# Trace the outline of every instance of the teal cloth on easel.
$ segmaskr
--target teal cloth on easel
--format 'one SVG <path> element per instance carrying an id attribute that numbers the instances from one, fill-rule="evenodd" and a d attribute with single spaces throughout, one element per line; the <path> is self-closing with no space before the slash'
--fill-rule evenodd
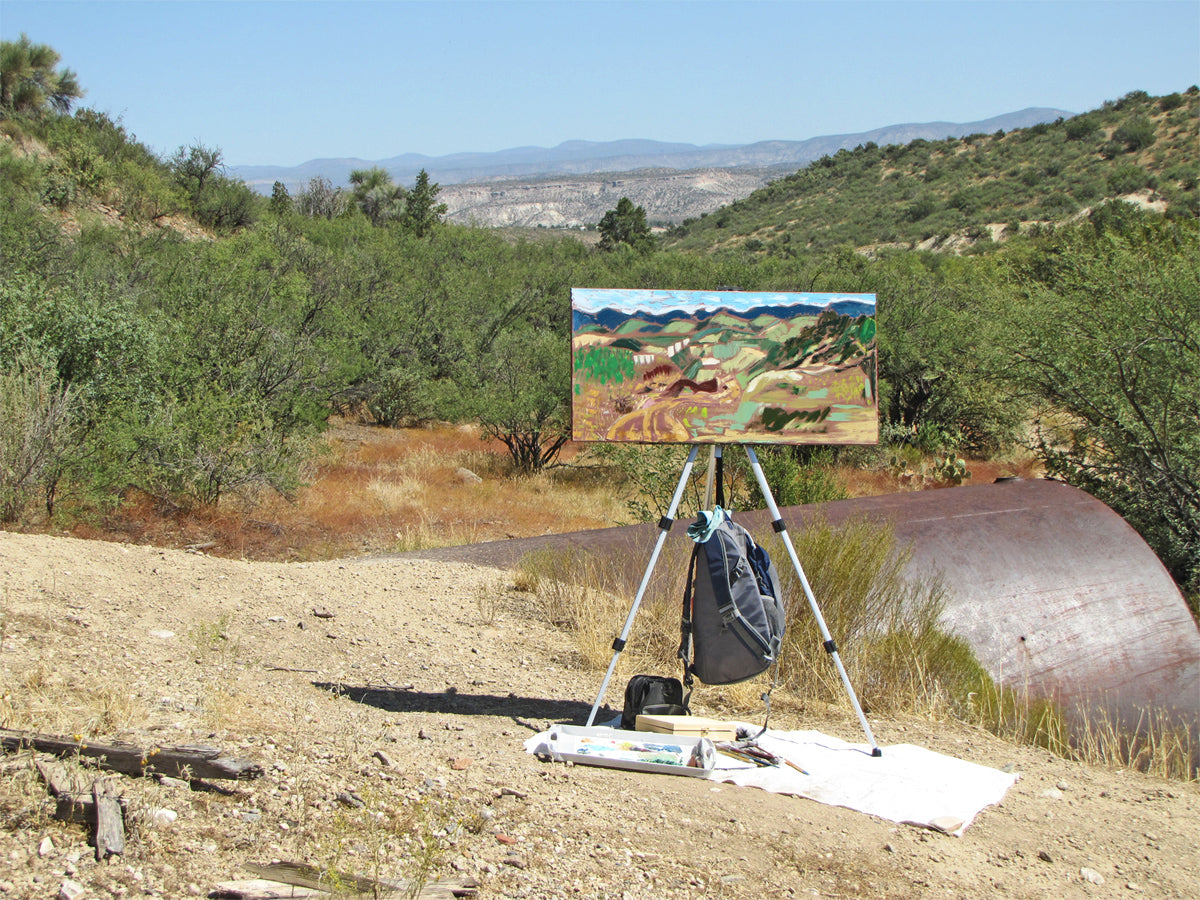
<path id="1" fill-rule="evenodd" d="M 728 513 L 719 506 L 715 506 L 712 511 L 702 510 L 697 513 L 697 521 L 688 527 L 687 532 L 688 537 L 697 543 L 704 543 L 708 541 L 720 524 L 728 518 Z"/>

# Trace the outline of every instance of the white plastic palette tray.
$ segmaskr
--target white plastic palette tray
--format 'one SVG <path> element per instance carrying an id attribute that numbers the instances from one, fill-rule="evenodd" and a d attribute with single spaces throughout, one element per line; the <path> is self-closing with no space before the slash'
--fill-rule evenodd
<path id="1" fill-rule="evenodd" d="M 556 725 L 526 745 L 530 752 L 556 761 L 664 774 L 707 778 L 713 770 L 716 754 L 714 746 L 708 738 L 701 737 L 620 730 L 608 727 L 595 727 Z"/>

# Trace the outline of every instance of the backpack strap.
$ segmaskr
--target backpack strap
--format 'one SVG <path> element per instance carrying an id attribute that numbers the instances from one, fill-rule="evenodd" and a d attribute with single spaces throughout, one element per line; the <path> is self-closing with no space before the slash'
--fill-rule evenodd
<path id="1" fill-rule="evenodd" d="M 723 457 L 722 447 L 717 447 L 715 466 L 716 496 L 716 505 L 724 509 L 726 506 L 724 486 Z"/>
<path id="2" fill-rule="evenodd" d="M 701 544 L 695 544 L 691 556 L 684 594 L 680 628 L 681 632 L 681 641 L 677 655 L 683 664 L 683 685 L 686 691 L 682 705 L 690 711 L 690 697 L 693 689 L 694 679 L 690 663 L 692 644 L 693 616 L 693 589 L 698 557 Z"/>
<path id="3" fill-rule="evenodd" d="M 765 692 L 761 696 L 765 706 L 765 713 L 762 728 L 751 740 L 756 741 L 764 735 L 768 729 L 768 725 L 771 708 L 770 700 L 771 694 L 777 683 L 778 677 L 778 661 L 777 659 L 772 668 L 772 679 L 770 684 Z"/>

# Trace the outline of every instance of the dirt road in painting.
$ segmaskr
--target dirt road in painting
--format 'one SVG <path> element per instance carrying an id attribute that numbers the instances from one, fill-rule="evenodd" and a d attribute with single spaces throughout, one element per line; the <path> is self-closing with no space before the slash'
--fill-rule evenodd
<path id="1" fill-rule="evenodd" d="M 694 431 L 687 426 L 687 420 L 699 418 L 707 421 L 736 411 L 742 399 L 742 389 L 736 381 L 731 381 L 716 393 L 695 393 L 687 391 L 674 398 L 656 395 L 643 401 L 644 406 L 617 419 L 607 432 L 607 439 L 646 442 L 690 442 L 694 440 Z"/>
<path id="2" fill-rule="evenodd" d="M 689 440 L 689 433 L 680 418 L 687 408 L 695 405 L 678 401 L 665 401 L 626 414 L 612 424 L 608 432 L 608 439 L 644 442 L 685 442 Z"/>

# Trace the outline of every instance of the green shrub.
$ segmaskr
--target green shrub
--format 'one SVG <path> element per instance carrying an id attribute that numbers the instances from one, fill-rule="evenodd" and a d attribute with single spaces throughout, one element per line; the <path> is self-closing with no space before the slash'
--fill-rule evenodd
<path id="1" fill-rule="evenodd" d="M 76 202 L 81 193 L 75 180 L 70 174 L 55 169 L 46 174 L 43 183 L 41 194 L 42 201 L 61 210 L 66 208 Z"/>
<path id="2" fill-rule="evenodd" d="M 1110 172 L 1107 179 L 1110 192 L 1118 195 L 1132 193 L 1147 187 L 1150 180 L 1149 174 L 1143 169 L 1135 165 L 1126 163 L 1119 165 Z"/>
<path id="3" fill-rule="evenodd" d="M 1067 121 L 1065 127 L 1066 138 L 1071 141 L 1082 141 L 1092 137 L 1099 131 L 1099 124 L 1092 115 L 1080 115 Z"/>
<path id="4" fill-rule="evenodd" d="M 1154 144 L 1156 139 L 1156 132 L 1154 124 L 1148 119 L 1142 116 L 1134 116 L 1124 123 L 1113 133 L 1113 139 L 1122 144 L 1126 152 L 1136 152 Z"/>
<path id="5" fill-rule="evenodd" d="M 1165 112 L 1169 112 L 1182 106 L 1186 103 L 1185 97 L 1179 92 L 1174 93 L 1161 97 L 1159 101 L 1159 108 Z"/>
<path id="6" fill-rule="evenodd" d="M 756 454 L 768 485 L 778 507 L 819 503 L 845 499 L 847 492 L 833 470 L 834 452 L 826 447 L 805 455 L 803 451 L 810 448 L 783 446 L 763 446 L 756 449 Z M 737 478 L 747 485 L 746 507 L 756 509 L 766 508 L 766 501 L 743 453 L 737 451 L 729 453 L 727 465 L 735 470 Z"/>
<path id="7" fill-rule="evenodd" d="M 182 201 L 169 182 L 153 169 L 130 160 L 123 160 L 118 167 L 113 179 L 117 186 L 117 207 L 123 215 L 137 222 L 148 222 L 181 208 Z"/>
<path id="8" fill-rule="evenodd" d="M 368 408 L 377 423 L 388 426 L 409 426 L 430 421 L 438 417 L 439 405 L 435 386 L 428 376 L 411 367 L 395 366 L 385 372 L 378 385 L 367 398 Z"/>

